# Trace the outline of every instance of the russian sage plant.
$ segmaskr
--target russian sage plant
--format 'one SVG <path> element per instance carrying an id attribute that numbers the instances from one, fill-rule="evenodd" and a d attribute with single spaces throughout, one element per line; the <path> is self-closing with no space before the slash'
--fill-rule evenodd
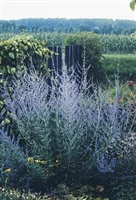
<path id="1" fill-rule="evenodd" d="M 88 175 L 93 175 L 94 169 L 101 173 L 114 173 L 116 170 L 122 154 L 127 154 L 122 144 L 128 133 L 132 130 L 131 126 L 136 116 L 127 104 L 119 104 L 119 85 L 116 81 L 115 90 L 115 95 L 112 99 L 112 101 L 109 100 L 110 94 L 105 93 L 98 85 L 97 87 L 92 83 L 87 83 L 86 75 L 87 73 L 83 71 L 84 78 L 80 82 L 80 86 L 78 83 L 78 78 L 72 66 L 68 71 L 67 66 L 63 66 L 62 75 L 57 74 L 55 71 L 51 77 L 39 76 L 35 70 L 31 70 L 30 72 L 24 71 L 16 75 L 12 82 L 11 89 L 8 89 L 7 85 L 5 85 L 2 91 L 2 95 L 9 114 L 16 126 L 18 133 L 17 137 L 21 142 L 20 144 L 23 149 L 27 149 L 27 156 L 31 157 L 38 160 L 42 160 L 46 162 L 46 164 L 43 168 L 43 172 L 49 173 L 50 177 L 46 174 L 49 179 L 54 176 L 60 180 L 60 175 L 66 179 L 66 177 L 71 181 L 71 177 L 80 178 Z M 47 84 L 49 79 L 51 84 Z M 90 92 L 90 87 L 92 88 L 92 92 Z"/>
<path id="2" fill-rule="evenodd" d="M 1 160 L 0 167 L 0 183 L 3 187 L 8 186 L 16 187 L 15 186 L 18 182 L 18 186 L 20 186 L 20 181 L 18 181 L 18 178 L 20 173 L 22 169 L 26 167 L 26 157 L 24 153 L 19 145 L 19 141 L 16 141 L 14 137 L 11 138 L 8 134 L 8 132 L 2 129 L 0 129 L 0 149 L 1 147 L 0 156 Z M 25 179 L 21 181 L 25 184 L 25 181 L 26 177 L 23 178 Z"/>

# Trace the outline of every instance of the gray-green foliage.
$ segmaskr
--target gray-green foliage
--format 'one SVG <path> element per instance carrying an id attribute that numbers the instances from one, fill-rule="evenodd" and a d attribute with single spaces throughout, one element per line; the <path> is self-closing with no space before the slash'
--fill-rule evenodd
<path id="1" fill-rule="evenodd" d="M 127 145 L 124 141 L 128 133 L 132 131 L 132 124 L 135 118 L 135 114 L 129 105 L 125 103 L 120 104 L 118 100 L 119 92 L 118 81 L 116 81 L 115 90 L 115 95 L 110 102 L 110 95 L 102 91 L 102 89 L 92 84 L 90 86 L 94 89 L 92 94 L 87 86 L 85 72 L 80 87 L 78 84 L 78 80 L 74 72 L 73 68 L 67 70 L 66 66 L 63 66 L 62 74 L 60 77 L 55 71 L 51 77 L 51 86 L 48 85 L 48 77 L 39 76 L 37 72 L 33 69 L 29 74 L 25 70 L 16 76 L 13 80 L 11 90 L 5 85 L 2 91 L 4 102 L 7 108 L 9 115 L 16 126 L 17 138 L 18 142 L 18 147 L 13 143 L 9 149 L 13 147 L 17 153 L 21 152 L 21 154 L 14 157 L 9 153 L 3 153 L 5 159 L 1 164 L 1 169 L 4 162 L 4 169 L 11 167 L 14 172 L 15 172 L 19 161 L 26 166 L 26 171 L 22 178 L 21 172 L 14 173 L 14 177 L 18 177 L 20 182 L 24 176 L 29 188 L 37 189 L 37 182 L 40 187 L 38 190 L 44 189 L 48 182 L 52 185 L 61 182 L 75 182 L 91 176 L 95 177 L 98 174 L 112 174 L 124 176 L 121 170 L 125 163 L 129 164 L 129 169 L 125 165 L 125 170 L 128 174 L 135 173 L 135 164 L 134 160 L 135 156 L 131 157 L 130 152 L 125 150 Z M 8 158 L 9 154 L 16 164 L 10 166 L 4 161 Z M 3 137 L 1 139 L 1 146 L 4 142 Z M 21 151 L 16 151 L 17 147 Z M 22 180 L 22 185 L 25 183 Z"/>
<path id="2" fill-rule="evenodd" d="M 2 130 L 0 130 L 0 146 L 1 150 L 0 155 L 1 160 L 0 171 L 1 171 L 0 176 L 0 181 L 2 186 L 6 185 L 6 180 L 7 182 L 10 176 L 11 183 L 8 183 L 12 185 L 12 183 L 17 181 L 15 176 L 14 175 L 15 170 L 10 173 L 12 167 L 16 169 L 16 175 L 18 170 L 19 171 L 21 166 L 22 169 L 24 164 L 25 166 L 25 158 L 24 154 L 19 146 L 18 141 L 15 141 L 13 137 L 11 140 L 11 138 L 6 131 Z M 8 171 L 4 171 L 7 170 L 8 168 Z M 20 159 L 17 158 L 19 157 Z M 19 185 L 19 182 L 18 183 Z M 13 185 L 14 186 L 14 183 Z M 14 179 L 14 181 L 13 180 Z"/>

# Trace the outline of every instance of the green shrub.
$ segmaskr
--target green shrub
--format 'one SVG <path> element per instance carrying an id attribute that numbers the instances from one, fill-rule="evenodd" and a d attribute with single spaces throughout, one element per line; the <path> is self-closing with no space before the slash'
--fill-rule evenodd
<path id="1" fill-rule="evenodd" d="M 0 41 L 0 72 L 1 76 L 5 76 L 4 77 L 9 79 L 11 75 L 15 73 L 16 71 L 20 69 L 24 66 L 29 67 L 33 65 L 40 71 L 45 72 L 47 72 L 47 63 L 48 53 L 49 51 L 47 47 L 37 39 L 34 37 L 30 35 L 25 35 L 21 34 L 23 35 L 16 35 L 13 37 L 9 38 L 9 39 L 4 41 Z"/>
<path id="2" fill-rule="evenodd" d="M 86 67 L 87 69 L 89 66 L 88 75 L 88 80 L 93 77 L 93 80 L 96 81 L 101 80 L 102 74 L 101 67 L 102 49 L 102 44 L 97 34 L 91 33 L 86 32 L 86 33 L 69 34 L 65 39 L 64 44 L 67 45 L 80 45 L 82 46 L 84 50 L 82 56 L 82 57 L 84 64 Z"/>

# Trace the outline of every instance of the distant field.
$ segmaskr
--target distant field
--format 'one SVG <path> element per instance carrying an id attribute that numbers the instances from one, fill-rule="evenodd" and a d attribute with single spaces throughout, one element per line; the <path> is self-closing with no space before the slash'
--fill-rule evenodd
<path id="1" fill-rule="evenodd" d="M 105 73 L 109 76 L 108 77 L 112 79 L 115 78 L 115 74 L 117 71 L 118 68 L 120 79 L 124 81 L 132 79 L 135 81 L 136 79 L 136 54 L 103 54 L 102 65 L 104 73 Z"/>

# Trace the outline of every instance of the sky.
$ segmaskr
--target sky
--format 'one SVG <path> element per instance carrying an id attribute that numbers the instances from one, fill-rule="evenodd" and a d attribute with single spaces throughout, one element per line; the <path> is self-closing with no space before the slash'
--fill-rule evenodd
<path id="1" fill-rule="evenodd" d="M 81 0 L 49 0 L 51 1 L 45 0 L 0 0 L 0 19 L 3 20 L 17 19 L 28 18 L 69 18 L 67 19 L 74 18 L 94 18 L 117 19 L 121 19 L 136 20 L 136 11 L 132 11 L 129 6 L 129 4 L 131 0 Z"/>

